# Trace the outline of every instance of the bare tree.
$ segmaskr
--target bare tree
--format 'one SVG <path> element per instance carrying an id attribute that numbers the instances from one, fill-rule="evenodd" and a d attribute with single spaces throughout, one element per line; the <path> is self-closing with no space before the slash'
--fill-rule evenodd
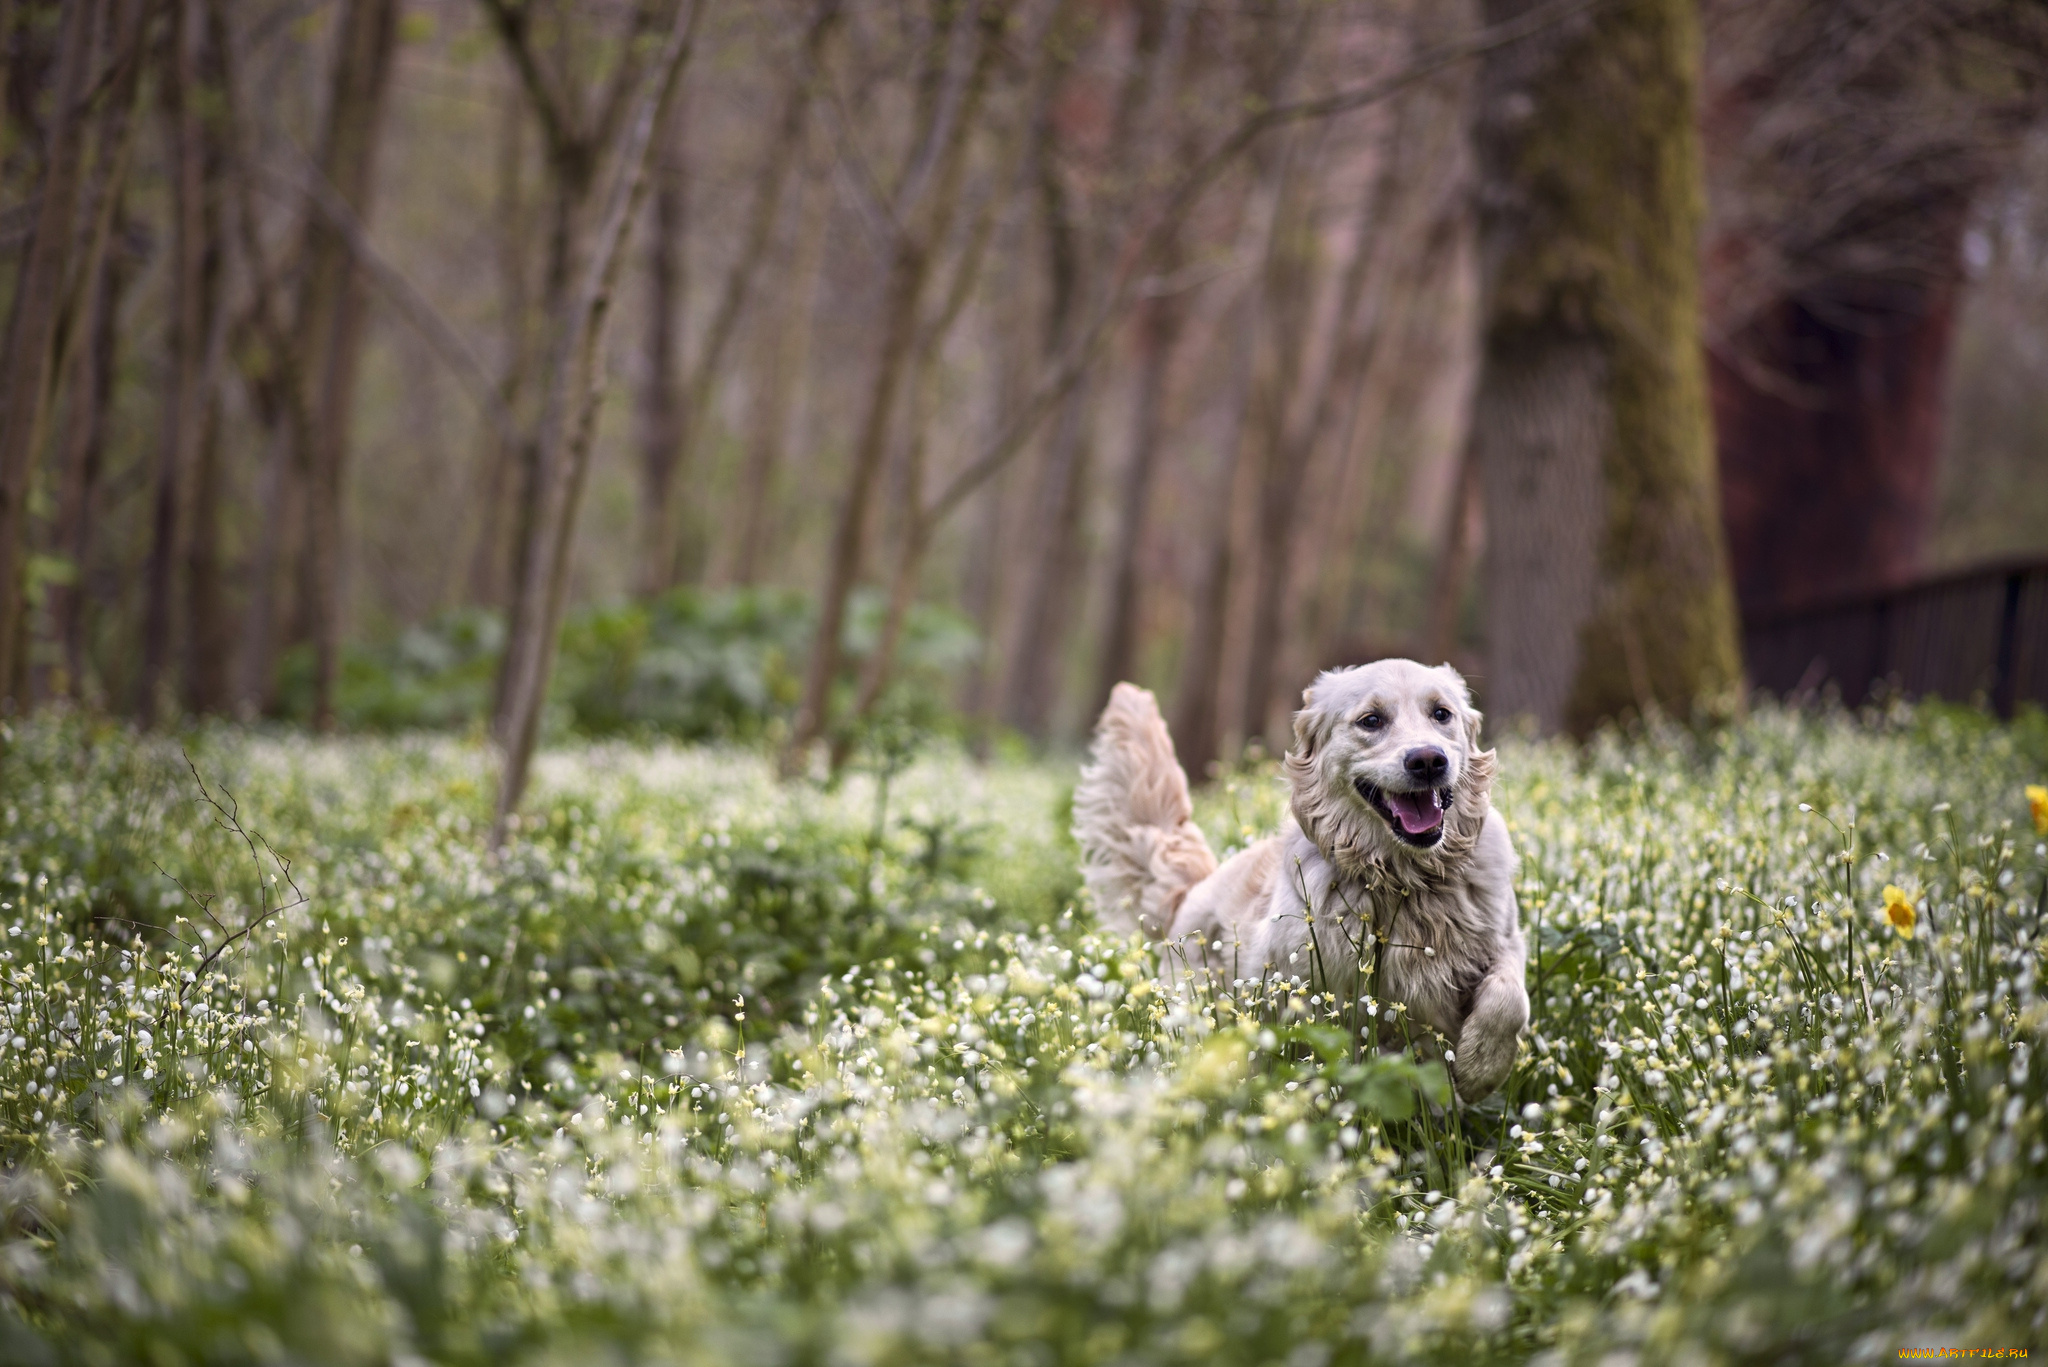
<path id="1" fill-rule="evenodd" d="M 1076 559 L 1089 453 L 1090 388 L 1084 379 L 1064 397 L 1052 421 L 1037 473 L 1028 522 L 1036 533 L 1021 544 L 1024 561 L 1015 637 L 1005 654 L 1006 668 L 1002 715 L 1007 724 L 1034 735 L 1045 732 L 1067 637 L 1061 626 Z M 1033 104 L 1030 165 L 1041 247 L 1045 256 L 1045 319 L 1041 351 L 1048 364 L 1058 362 L 1085 321 L 1085 295 L 1093 265 L 1082 206 L 1062 164 L 1069 156 L 1052 109 L 1086 36 L 1068 22 L 1069 7 L 1057 5 L 1042 46 L 1055 55 L 1042 63 Z M 1145 64 L 1132 62 L 1125 84 L 1134 84 Z M 1112 146 L 1121 145 L 1129 129 L 1113 132 Z"/>
<path id="2" fill-rule="evenodd" d="M 105 409 L 114 394 L 117 339 L 115 317 L 124 282 L 113 246 L 127 186 L 127 174 L 141 124 L 133 116 L 141 85 L 149 10 L 146 0 L 127 0 L 113 6 L 102 39 L 105 73 L 95 83 L 104 90 L 94 123 L 88 185 L 81 206 L 81 239 L 66 297 L 72 299 L 58 345 L 68 398 L 65 429 L 58 450 L 56 523 L 51 532 L 51 551 L 69 567 L 69 577 L 49 586 L 48 630 L 59 651 L 29 692 L 37 698 L 59 692 L 81 698 L 86 670 L 84 631 L 87 596 L 82 589 L 92 543 L 93 509 L 106 443 Z"/>
<path id="3" fill-rule="evenodd" d="M 814 190 L 802 196 L 797 211 L 796 243 L 790 254 L 791 265 L 768 314 L 755 329 L 753 371 L 749 387 L 749 435 L 742 477 L 737 525 L 723 579 L 729 584 L 752 585 L 759 579 L 773 539 L 771 516 L 791 434 L 793 398 L 810 358 L 808 344 L 810 329 L 806 311 L 813 307 L 830 212 L 823 193 Z"/>
<path id="4" fill-rule="evenodd" d="M 786 772 L 801 766 L 810 747 L 831 726 L 830 695 L 840 667 L 847 606 L 864 562 L 870 512 L 904 372 L 916 335 L 920 307 L 938 248 L 948 235 L 957 207 L 972 135 L 994 68 L 1007 15 L 1005 6 L 991 2 L 964 7 L 954 25 L 935 24 L 921 83 L 929 94 L 894 179 L 893 191 L 875 216 L 887 225 L 889 266 L 884 286 L 875 367 L 853 449 L 851 483 L 837 517 L 801 703 L 783 761 Z"/>
<path id="5" fill-rule="evenodd" d="M 63 303 L 63 286 L 76 233 L 75 220 L 82 176 L 82 156 L 95 34 L 110 14 L 108 0 L 81 0 L 64 8 L 53 75 L 51 115 L 36 217 L 22 262 L 7 329 L 4 365 L 0 365 L 0 699 L 16 698 L 21 674 L 22 570 L 27 534 L 27 497 L 32 464 L 43 437 Z"/>
<path id="6" fill-rule="evenodd" d="M 506 650 L 505 762 L 499 789 L 493 842 L 501 844 L 525 787 L 558 638 L 575 519 L 587 473 L 601 387 L 606 333 L 626 236 L 646 197 L 654 134 L 675 99 L 703 8 L 699 0 L 686 0 L 676 14 L 624 139 L 605 212 L 585 260 L 581 281 L 563 316 L 556 320 L 547 399 L 532 442 L 538 495 L 530 528 L 532 543 L 522 558 L 526 580 L 516 600 L 523 610 L 512 619 Z"/>
<path id="7" fill-rule="evenodd" d="M 872 717 L 887 685 L 919 586 L 918 580 L 937 522 L 926 515 L 926 479 L 930 420 L 939 354 L 979 280 L 983 260 L 1002 206 L 992 198 L 981 209 L 960 254 L 936 315 L 922 330 L 911 369 L 900 504 L 901 518 L 898 553 L 881 631 L 862 671 L 852 711 L 855 720 Z M 849 757 L 852 731 L 843 728 L 832 737 L 831 766 L 836 772 Z"/>
<path id="8" fill-rule="evenodd" d="M 1152 490 L 1166 428 L 1167 391 L 1173 357 L 1188 310 L 1184 290 L 1160 282 L 1151 289 L 1136 310 L 1132 334 L 1137 360 L 1130 434 L 1116 496 L 1116 534 L 1110 550 L 1109 587 L 1092 704 L 1102 701 L 1116 683 L 1133 676 L 1140 621 L 1140 587 L 1138 569 Z M 1166 104 L 1184 84 L 1183 60 L 1191 5 L 1153 0 L 1138 7 L 1133 66 L 1149 59 L 1157 74 L 1148 77 L 1148 89 L 1129 91 L 1128 107 L 1146 105 L 1142 133 L 1152 145 L 1173 145 L 1177 162 L 1189 159 L 1198 151 L 1193 128 L 1179 130 L 1169 144 L 1164 137 Z M 1177 229 L 1161 239 L 1155 273 L 1161 282 L 1169 282 L 1181 265 L 1181 234 Z"/>
<path id="9" fill-rule="evenodd" d="M 218 258 L 210 251 L 217 219 L 208 206 L 211 193 L 198 56 L 204 37 L 200 6 L 192 0 L 181 0 L 171 14 L 163 98 L 173 184 L 172 341 L 166 363 L 165 410 L 160 426 L 153 480 L 151 539 L 147 563 L 143 653 L 136 712 L 145 726 L 155 724 L 162 706 L 176 642 L 175 593 L 179 563 L 194 539 L 189 503 L 195 490 L 194 468 L 211 407 L 207 368 L 218 281 Z"/>
<path id="10" fill-rule="evenodd" d="M 666 266 L 674 299 L 663 302 L 662 271 L 651 269 L 650 378 L 643 463 L 639 589 L 653 594 L 679 581 L 678 524 L 672 491 L 689 470 L 701 441 L 713 391 L 767 255 L 791 170 L 801 159 L 816 76 L 828 42 L 843 18 L 843 0 L 813 0 L 809 21 L 780 98 L 780 107 L 763 152 L 738 256 L 725 273 L 717 301 L 686 378 L 678 388 L 674 373 L 681 360 L 673 334 L 680 297 L 681 188 L 679 179 L 665 179 L 658 198 L 652 263 L 666 253 L 673 258 Z"/>
<path id="11" fill-rule="evenodd" d="M 125 282 L 119 263 L 110 256 L 94 274 L 86 302 L 87 333 L 73 353 L 68 393 L 68 416 L 59 456 L 57 519 L 51 538 L 55 552 L 70 564 L 70 578 L 51 587 L 49 610 L 51 633 L 58 644 L 61 673 L 53 684 L 33 691 L 39 696 L 61 695 L 76 699 L 84 697 L 87 676 L 86 637 L 88 596 L 83 581 L 88 571 L 94 535 L 94 504 L 100 487 L 107 442 L 106 410 L 114 391 L 119 343 L 116 315 Z"/>
<path id="12" fill-rule="evenodd" d="M 1262 446 L 1257 504 L 1257 545 L 1240 728 L 1244 737 L 1280 737 L 1291 688 L 1318 667 L 1335 663 L 1317 629 L 1318 560 L 1355 564 L 1392 540 L 1424 540 L 1390 524 L 1384 486 L 1368 467 L 1355 492 L 1315 500 L 1312 475 L 1320 464 L 1342 485 L 1362 430 L 1375 455 L 1387 444 L 1381 423 L 1393 390 L 1416 368 L 1441 365 L 1442 358 L 1409 337 L 1424 290 L 1439 293 L 1451 275 L 1446 229 L 1470 213 L 1460 122 L 1467 104 L 1470 68 L 1456 68 L 1409 92 L 1392 108 L 1374 173 L 1360 189 L 1347 257 L 1332 295 L 1326 340 L 1309 361 L 1283 369 L 1300 380 L 1278 427 Z M 1409 25 L 1417 42 L 1469 25 L 1469 16 L 1452 8 L 1419 15 Z M 1370 507 L 1371 537 L 1341 519 L 1363 500 Z"/>
<path id="13" fill-rule="evenodd" d="M 656 14 L 649 6 L 634 5 L 619 54 L 604 79 L 588 83 L 577 80 L 566 13 L 555 14 L 552 53 L 536 29 L 537 7 L 508 0 L 481 0 L 540 131 L 547 182 L 546 242 L 538 309 L 548 329 L 579 328 L 571 290 L 586 236 L 594 229 L 588 221 L 607 153 L 616 146 L 622 122 L 633 112 L 647 53 L 641 38 Z M 539 583 L 526 558 L 546 540 L 540 533 L 544 487 L 540 451 L 530 441 L 516 440 L 501 447 L 510 469 L 512 515 L 507 526 L 511 552 L 509 623 L 532 621 L 544 609 L 524 596 Z M 493 733 L 508 750 L 516 750 L 513 704 L 513 652 L 508 648 L 500 664 L 493 706 Z M 559 355 L 564 336 L 556 330 L 542 344 L 549 357 Z M 508 320 L 515 329 L 526 326 L 522 315 Z"/>
<path id="14" fill-rule="evenodd" d="M 670 586 L 676 559 L 676 539 L 671 496 L 680 462 L 685 421 L 679 373 L 681 318 L 688 296 L 686 228 L 690 190 L 686 152 L 681 142 L 684 104 L 680 100 L 656 138 L 660 148 L 652 175 L 651 212 L 646 235 L 647 329 L 639 412 L 641 452 L 639 520 L 641 546 L 635 586 L 642 595 L 654 595 Z"/>
<path id="15" fill-rule="evenodd" d="M 305 480 L 301 460 L 311 444 L 306 388 L 299 375 L 297 336 L 283 263 L 264 251 L 259 213 L 254 198 L 242 62 L 235 35 L 218 3 L 211 6 L 211 18 L 221 32 L 223 110 L 235 168 L 233 206 L 236 244 L 250 282 L 249 298 L 233 329 L 232 354 L 259 428 L 260 460 L 255 503 L 256 542 L 246 570 L 247 589 L 233 689 L 235 709 L 246 718 L 269 711 L 273 701 L 283 605 L 291 598 L 287 566 L 299 564 L 303 535 Z"/>
<path id="16" fill-rule="evenodd" d="M 226 497 L 220 388 L 232 322 L 226 298 L 229 248 L 224 184 L 232 155 L 220 97 L 224 87 L 226 27 L 217 5 L 206 5 L 194 21 L 200 31 L 194 73 L 201 104 L 196 121 L 198 213 L 189 223 L 181 205 L 179 232 L 197 231 L 196 287 L 200 328 L 191 461 L 190 516 L 183 547 L 186 632 L 181 667 L 185 710 L 195 714 L 219 713 L 228 705 L 231 642 L 222 547 Z M 178 247 L 182 269 L 187 244 Z"/>
<path id="17" fill-rule="evenodd" d="M 342 546 L 346 492 L 345 474 L 354 415 L 355 382 L 365 301 L 355 257 L 344 234 L 328 215 L 308 213 L 297 321 L 300 378 L 310 389 L 304 404 L 309 420 L 305 435 L 311 444 L 300 462 L 308 477 L 306 561 L 315 654 L 314 722 L 323 729 L 333 725 L 344 601 Z M 340 21 L 329 102 L 318 158 L 318 175 L 359 220 L 367 219 L 396 35 L 398 0 L 348 0 Z"/>
<path id="18" fill-rule="evenodd" d="M 1175 349 L 1187 312 L 1186 301 L 1175 291 L 1162 290 L 1140 307 L 1134 329 L 1138 358 L 1131 432 L 1117 498 L 1117 530 L 1112 550 L 1106 623 L 1098 660 L 1096 700 L 1105 699 L 1116 683 L 1133 677 L 1140 629 L 1140 556 L 1151 496 L 1166 430 L 1167 388 Z M 1171 244 L 1163 251 L 1161 275 L 1171 276 L 1176 258 Z"/>
<path id="19" fill-rule="evenodd" d="M 1362 355 L 1320 467 L 1308 479 L 1309 518 L 1297 552 L 1304 608 L 1299 636 L 1287 652 L 1286 678 L 1303 680 L 1322 668 L 1398 650 L 1438 659 L 1429 649 L 1406 640 L 1392 593 L 1419 547 L 1433 552 L 1441 518 L 1417 518 L 1410 498 L 1431 461 L 1456 460 L 1465 440 L 1477 330 L 1472 171 L 1465 117 L 1471 74 L 1468 68 L 1448 72 L 1405 96 L 1392 110 L 1372 210 L 1374 257 L 1354 327 Z M 1433 9 L 1417 16 L 1422 26 L 1463 27 L 1467 15 Z"/>
<path id="20" fill-rule="evenodd" d="M 1279 265 L 1278 245 L 1284 237 L 1287 178 L 1294 168 L 1292 140 L 1262 169 L 1243 231 L 1245 242 L 1263 261 L 1259 278 L 1245 288 L 1231 324 L 1227 380 L 1229 392 L 1219 425 L 1221 456 L 1204 525 L 1199 534 L 1196 576 L 1189 597 L 1189 631 L 1181 660 L 1172 721 L 1177 750 L 1186 769 L 1200 777 L 1222 753 L 1221 682 L 1233 558 L 1233 528 L 1243 452 L 1251 437 L 1266 301 Z M 1270 76 L 1275 85 L 1284 78 L 1284 69 L 1276 60 Z"/>
<path id="21" fill-rule="evenodd" d="M 1300 203 L 1287 212 L 1285 233 L 1275 237 L 1274 265 L 1268 284 L 1275 342 L 1272 366 L 1259 388 L 1259 411 L 1255 435 L 1253 557 L 1238 733 L 1247 741 L 1266 735 L 1291 615 L 1286 604 L 1303 489 L 1311 457 L 1339 411 L 1339 375 L 1351 381 L 1362 368 L 1365 346 L 1351 326 L 1369 271 L 1371 229 L 1361 221 L 1339 287 L 1332 336 L 1312 374 L 1308 355 L 1319 267 L 1313 193 L 1298 188 Z"/>
<path id="22" fill-rule="evenodd" d="M 1077 384 L 1101 346 L 1112 321 L 1122 317 L 1152 265 L 1202 195 L 1238 157 L 1275 130 L 1335 117 L 1391 97 L 1455 63 L 1510 46 L 1557 23 L 1575 8 L 1547 5 L 1461 39 L 1436 46 L 1402 68 L 1383 77 L 1326 95 L 1292 102 L 1267 100 L 1189 163 L 1158 197 L 1152 212 L 1138 215 L 1087 325 L 1079 329 L 1073 347 L 1047 369 L 990 440 L 948 478 L 914 516 L 922 534 L 903 538 L 905 561 L 897 567 L 898 584 L 912 576 L 935 527 L 1012 459 L 1040 423 Z M 1217 737 L 1215 693 L 1202 702 L 1201 690 L 1213 690 L 1220 666 L 1223 611 L 1230 581 L 1229 538 L 1219 531 L 1205 541 L 1210 556 L 1196 603 L 1198 630 L 1212 625 L 1218 636 L 1212 643 L 1196 642 L 1209 666 L 1199 670 L 1184 654 L 1181 709 L 1205 706 L 1207 712 L 1187 712 L 1196 734 Z M 1234 434 L 1244 425 L 1248 388 L 1236 388 L 1228 427 Z M 892 663 L 893 638 L 886 634 L 869 668 L 886 674 Z M 1237 447 L 1227 446 L 1225 500 L 1235 476 Z M 800 758 L 802 741 L 785 751 L 785 766 Z M 1250 378 L 1251 355 L 1234 372 Z M 1283 159 L 1267 163 L 1267 179 Z M 1253 332 L 1242 328 L 1234 335 L 1241 340 Z M 814 655 L 811 682 L 817 682 Z"/>
<path id="23" fill-rule="evenodd" d="M 500 371 L 499 396 L 508 409 L 518 407 L 531 368 L 535 341 L 529 283 L 531 273 L 527 243 L 531 215 L 524 185 L 526 94 L 515 85 L 502 94 L 506 108 L 499 118 L 494 211 L 498 230 L 494 239 L 504 356 Z M 476 498 L 481 512 L 469 557 L 466 598 L 473 605 L 490 605 L 504 601 L 505 551 L 504 524 L 522 451 L 496 431 L 487 431 Z"/>

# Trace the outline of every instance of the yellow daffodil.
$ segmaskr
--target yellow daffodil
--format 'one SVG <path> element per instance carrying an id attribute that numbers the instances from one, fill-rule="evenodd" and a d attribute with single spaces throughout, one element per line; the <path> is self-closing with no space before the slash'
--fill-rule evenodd
<path id="1" fill-rule="evenodd" d="M 1902 939 L 1910 939 L 1914 936 L 1917 919 L 1916 908 L 1906 892 L 1894 885 L 1887 885 L 1883 890 L 1883 908 L 1885 919 Z"/>
<path id="2" fill-rule="evenodd" d="M 2038 785 L 2026 785 L 2025 792 L 2030 808 L 2032 818 L 2037 834 L 2048 835 L 2048 786 Z"/>

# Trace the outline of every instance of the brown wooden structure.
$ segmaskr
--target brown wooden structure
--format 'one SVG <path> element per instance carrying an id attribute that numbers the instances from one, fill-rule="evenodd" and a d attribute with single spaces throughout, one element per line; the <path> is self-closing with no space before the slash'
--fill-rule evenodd
<path id="1" fill-rule="evenodd" d="M 1933 696 L 1961 702 L 1981 700 L 2007 718 L 2024 702 L 2048 708 L 2048 560 L 1988 565 L 1941 575 L 1884 591 L 1835 598 L 1750 618 L 1744 622 L 1744 658 L 1752 684 L 1789 700 L 1813 696 L 1831 684 L 1846 704 L 1857 705 L 1890 688 L 1912 697 Z"/>

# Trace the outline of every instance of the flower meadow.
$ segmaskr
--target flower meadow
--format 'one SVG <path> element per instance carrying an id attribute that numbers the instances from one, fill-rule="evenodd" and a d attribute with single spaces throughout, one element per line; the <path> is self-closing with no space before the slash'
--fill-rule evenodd
<path id="1" fill-rule="evenodd" d="M 487 850 L 489 754 L 449 738 L 327 740 L 221 728 L 169 742 L 71 716 L 17 721 L 0 736 L 0 1360 L 23 1363 L 886 1363 L 1841 1362 L 1895 1360 L 1903 1349 L 2038 1347 L 2048 1318 L 2043 952 L 2048 830 L 2048 720 L 1897 706 L 1858 714 L 1763 709 L 1716 729 L 1659 726 L 1572 745 L 1504 742 L 1496 805 L 1517 841 L 1533 1023 L 1507 1087 L 1478 1106 L 1458 1105 L 1430 1052 L 1372 1046 L 1399 1007 L 1313 978 L 1162 986 L 1147 946 L 1095 931 L 1062 827 L 1073 766 L 887 754 L 836 788 L 780 783 L 756 750 L 596 744 L 544 754 L 529 809 L 500 853 Z M 1198 814 L 1220 852 L 1271 829 L 1284 803 L 1271 765 L 1230 773 L 1200 795 Z"/>

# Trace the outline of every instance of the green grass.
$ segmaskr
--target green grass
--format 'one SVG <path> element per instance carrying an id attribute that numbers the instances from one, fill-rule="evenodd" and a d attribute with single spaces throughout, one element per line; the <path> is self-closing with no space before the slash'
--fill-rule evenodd
<path id="1" fill-rule="evenodd" d="M 1497 803 L 1518 841 L 1534 1023 L 1508 1088 L 1479 1108 L 1451 1106 L 1437 1065 L 1361 1051 L 1356 998 L 1309 983 L 1176 995 L 1159 989 L 1144 946 L 1093 933 L 1062 827 L 1070 767 L 976 766 L 948 751 L 829 790 L 778 785 L 757 751 L 592 745 L 543 755 L 529 812 L 500 858 L 485 852 L 489 756 L 462 742 L 205 731 L 176 744 L 73 718 L 17 722 L 0 740 L 0 1360 L 26 1362 L 1336 1363 L 1374 1361 L 1817 1362 L 1893 1359 L 1900 1347 L 2026 1347 L 2040 1340 L 2047 1294 L 2041 903 L 2048 859 L 2021 792 L 2048 774 L 2048 722 L 1999 727 L 1961 710 L 1898 710 L 1856 718 L 1763 711 L 1728 729 L 1505 747 Z M 1220 850 L 1268 829 L 1284 808 L 1271 768 L 1245 770 L 1200 796 L 1198 815 Z M 1882 919 L 1882 887 L 1906 887 L 1921 918 L 1909 942 Z"/>

